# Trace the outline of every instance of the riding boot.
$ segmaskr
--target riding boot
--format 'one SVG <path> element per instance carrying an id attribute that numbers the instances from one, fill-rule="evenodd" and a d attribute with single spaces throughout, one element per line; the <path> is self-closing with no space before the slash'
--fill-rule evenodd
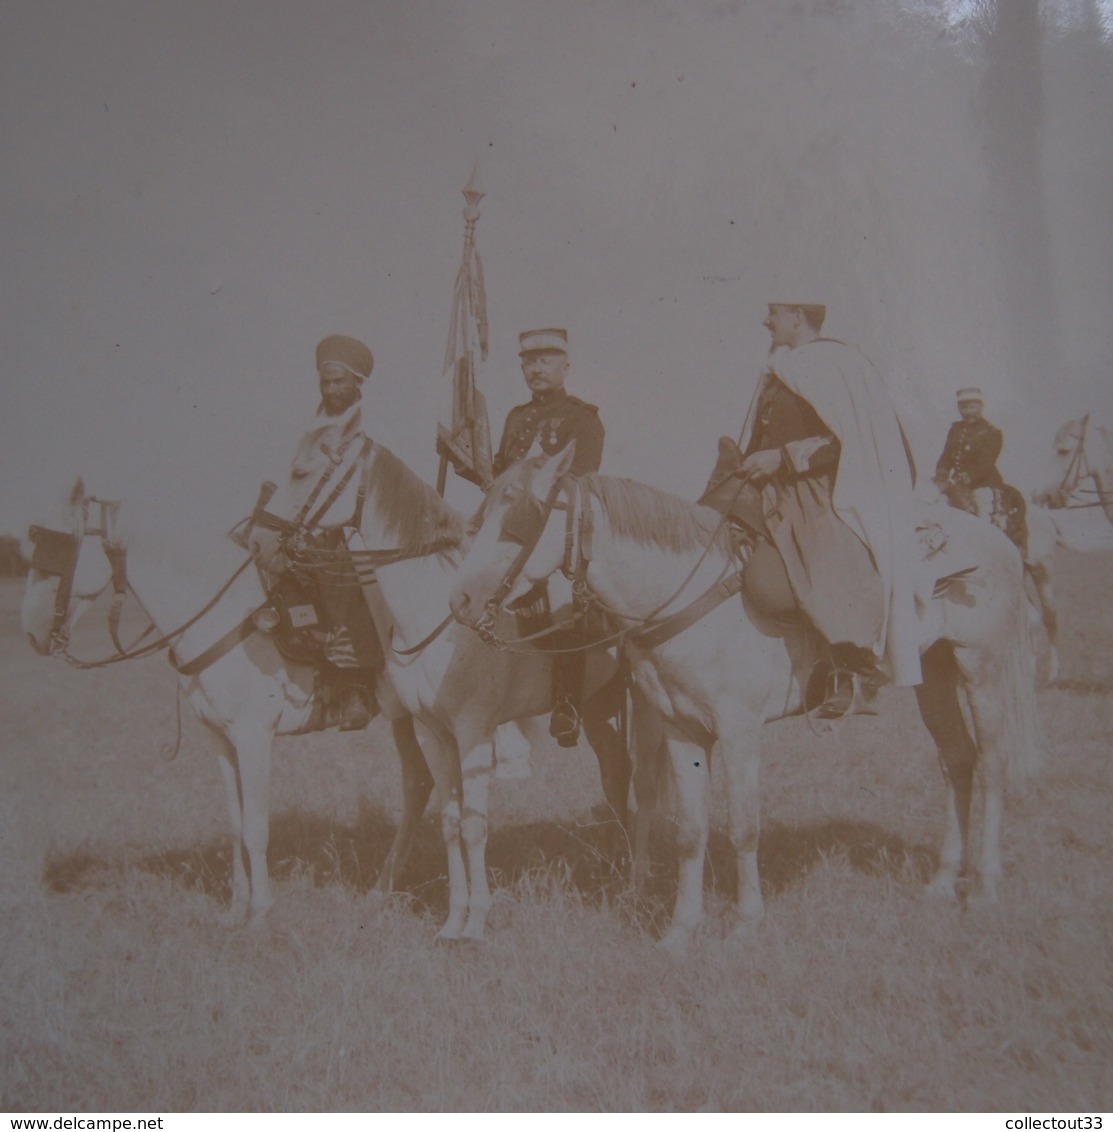
<path id="1" fill-rule="evenodd" d="M 820 657 L 813 666 L 804 691 L 804 713 L 813 719 L 829 721 L 842 719 L 853 711 L 858 697 L 858 684 L 860 679 L 856 673 L 839 665 L 828 657 Z"/>
<path id="2" fill-rule="evenodd" d="M 582 651 L 564 654 L 554 654 L 552 668 L 553 706 L 550 722 L 550 734 L 562 748 L 571 748 L 577 745 L 581 728 L 581 717 L 579 707 L 582 695 L 585 661 L 585 655 Z M 570 631 L 568 645 L 578 640 L 578 634 Z M 565 634 L 561 633 L 562 645 Z"/>
<path id="3" fill-rule="evenodd" d="M 352 669 L 343 671 L 343 684 L 339 691 L 338 728 L 342 731 L 355 731 L 365 729 L 378 712 L 378 705 L 374 695 L 375 673 L 367 669 Z"/>
<path id="4" fill-rule="evenodd" d="M 805 692 L 805 711 L 816 719 L 827 720 L 841 719 L 852 713 L 876 714 L 868 707 L 888 680 L 872 650 L 847 642 L 836 642 L 814 663 Z"/>
<path id="5" fill-rule="evenodd" d="M 292 733 L 298 735 L 307 734 L 326 729 L 334 724 L 335 718 L 333 707 L 334 696 L 330 673 L 325 669 L 318 669 L 315 676 L 314 688 L 310 706 L 310 713 L 304 724 Z"/>

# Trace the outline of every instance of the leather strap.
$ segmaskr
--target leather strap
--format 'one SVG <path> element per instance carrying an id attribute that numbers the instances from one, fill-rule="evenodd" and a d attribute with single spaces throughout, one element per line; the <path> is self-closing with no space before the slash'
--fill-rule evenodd
<path id="1" fill-rule="evenodd" d="M 651 649 L 670 640 L 694 624 L 714 608 L 739 593 L 742 587 L 743 571 L 738 571 L 722 579 L 718 580 L 702 595 L 683 609 L 648 628 L 629 632 L 628 638 L 640 647 Z"/>
<path id="2" fill-rule="evenodd" d="M 255 614 L 259 610 L 253 610 L 248 616 L 192 660 L 183 664 L 178 661 L 173 648 L 169 652 L 169 662 L 181 675 L 188 676 L 196 675 L 225 655 L 257 631 L 254 621 Z"/>

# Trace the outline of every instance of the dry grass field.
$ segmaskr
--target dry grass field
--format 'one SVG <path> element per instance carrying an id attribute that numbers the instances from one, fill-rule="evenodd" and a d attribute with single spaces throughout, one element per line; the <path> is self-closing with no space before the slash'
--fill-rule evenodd
<path id="1" fill-rule="evenodd" d="M 397 818 L 398 772 L 387 728 L 378 719 L 366 733 L 279 740 L 273 773 L 271 861 L 278 901 L 266 925 L 230 930 L 218 923 L 230 873 L 222 783 L 201 725 L 183 711 L 181 752 L 170 761 L 159 750 L 175 736 L 174 675 L 163 658 L 86 673 L 34 655 L 18 636 L 18 586 L 0 587 L 0 950 L 0 1108 L 11 1110 L 1084 1110 L 1113 1109 L 1113 596 L 1107 588 L 1113 556 L 1062 557 L 1064 683 L 1038 695 L 1048 752 L 1043 773 L 1009 803 L 1004 843 L 1006 875 L 999 906 L 964 909 L 923 897 L 942 822 L 942 778 L 910 692 L 887 692 L 880 718 L 852 718 L 836 738 L 815 738 L 799 720 L 767 728 L 761 854 L 768 918 L 745 947 L 726 944 L 724 912 L 736 878 L 720 831 L 708 859 L 709 923 L 683 962 L 653 946 L 676 881 L 667 822 L 658 831 L 655 903 L 637 908 L 603 862 L 592 814 L 600 796 L 593 758 L 585 751 L 535 751 L 532 779 L 494 785 L 490 861 L 499 892 L 486 945 L 435 946 L 447 891 L 436 819 L 427 816 L 402 896 L 376 912 L 367 896 Z M 90 627 L 74 649 L 95 656 L 107 643 Z"/>

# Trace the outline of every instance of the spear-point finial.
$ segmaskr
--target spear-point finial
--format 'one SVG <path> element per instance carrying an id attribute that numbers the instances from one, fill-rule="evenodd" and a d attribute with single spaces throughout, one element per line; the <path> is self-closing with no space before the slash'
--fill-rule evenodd
<path id="1" fill-rule="evenodd" d="M 478 178 L 478 157 L 475 162 L 468 182 L 462 191 L 467 203 L 465 211 L 465 219 L 474 220 L 478 218 L 478 205 L 485 193 L 479 185 Z"/>

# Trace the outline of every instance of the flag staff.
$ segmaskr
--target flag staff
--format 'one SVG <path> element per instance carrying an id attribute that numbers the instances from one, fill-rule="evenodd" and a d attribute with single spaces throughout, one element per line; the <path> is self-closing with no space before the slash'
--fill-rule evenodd
<path id="1" fill-rule="evenodd" d="M 486 194 L 478 185 L 478 159 L 462 192 L 465 198 L 463 213 L 465 225 L 462 259 L 455 284 L 451 319 L 443 373 L 453 370 L 453 405 L 451 422 L 438 422 L 437 447 L 440 457 L 437 484 L 438 494 L 444 495 L 449 461 L 457 474 L 485 489 L 491 480 L 491 451 L 489 425 L 485 402 L 476 385 L 476 351 L 484 362 L 488 353 L 488 329 L 485 288 L 481 260 L 476 246 L 475 231 L 480 216 L 479 203 Z"/>

